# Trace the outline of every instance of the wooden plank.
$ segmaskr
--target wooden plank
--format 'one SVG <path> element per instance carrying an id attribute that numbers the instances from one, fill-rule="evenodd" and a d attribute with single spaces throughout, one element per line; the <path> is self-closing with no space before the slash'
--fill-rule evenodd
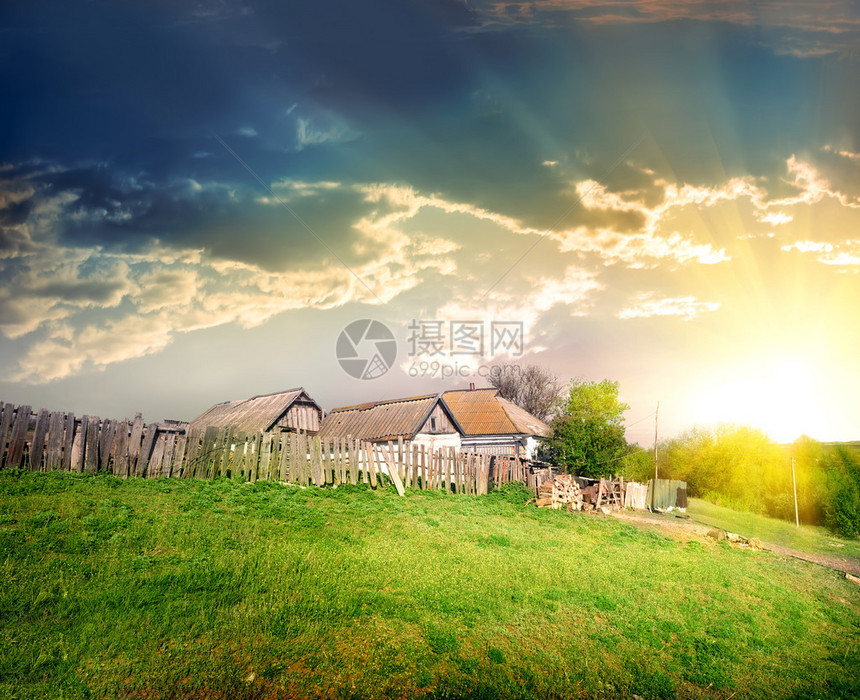
<path id="1" fill-rule="evenodd" d="M 222 427 L 217 428 L 215 438 L 211 446 L 210 451 L 209 467 L 206 474 L 203 478 L 212 479 L 219 475 L 224 456 L 223 447 L 226 437 L 227 428 Z"/>
<path id="2" fill-rule="evenodd" d="M 405 461 L 403 458 L 403 436 L 397 436 L 397 453 L 395 456 L 396 463 L 388 466 L 388 471 L 394 470 L 400 478 L 400 482 L 401 484 L 406 477 Z"/>
<path id="3" fill-rule="evenodd" d="M 207 479 L 213 456 L 213 451 L 218 437 L 219 429 L 211 425 L 206 428 L 200 453 L 197 459 L 194 470 L 193 477 L 200 479 Z"/>
<path id="4" fill-rule="evenodd" d="M 279 481 L 279 470 L 281 443 L 281 433 L 272 433 L 269 481 Z"/>
<path id="5" fill-rule="evenodd" d="M 135 476 L 142 477 L 146 476 L 148 469 L 150 460 L 157 437 L 157 424 L 153 423 L 145 427 L 143 434 L 143 440 L 139 451 L 135 469 Z"/>
<path id="6" fill-rule="evenodd" d="M 90 416 L 88 419 L 87 434 L 85 446 L 84 463 L 84 471 L 89 474 L 94 474 L 98 471 L 99 459 L 99 446 L 100 428 L 101 420 L 96 416 Z"/>
<path id="7" fill-rule="evenodd" d="M 142 446 L 144 426 L 142 414 L 137 413 L 133 421 L 130 435 L 128 443 L 129 461 L 129 473 L 138 476 L 142 473 L 142 469 L 138 469 L 138 462 Z"/>
<path id="8" fill-rule="evenodd" d="M 181 477 L 183 470 L 188 436 L 184 433 L 178 433 L 176 436 L 175 448 L 174 449 L 172 464 L 170 468 L 170 475 L 175 478 Z"/>
<path id="9" fill-rule="evenodd" d="M 311 465 L 311 475 L 315 486 L 323 486 L 321 456 L 319 438 L 314 436 L 309 439 L 309 445 Z"/>
<path id="10" fill-rule="evenodd" d="M 234 439 L 235 428 L 231 427 L 227 427 L 225 431 L 220 449 L 220 455 L 218 463 L 219 468 L 217 472 L 213 472 L 213 477 L 218 476 L 225 477 L 229 469 L 229 465 L 231 456 L 231 449 Z"/>
<path id="11" fill-rule="evenodd" d="M 73 436 L 71 440 L 70 461 L 70 470 L 80 474 L 83 470 L 83 461 L 87 427 L 89 423 L 88 416 L 84 415 L 73 431 Z"/>
<path id="12" fill-rule="evenodd" d="M 324 481 L 327 484 L 335 484 L 339 482 L 339 479 L 336 479 L 336 474 L 334 468 L 332 456 L 331 445 L 328 439 L 320 440 L 322 449 Z"/>
<path id="13" fill-rule="evenodd" d="M 237 431 L 233 437 L 233 446 L 228 464 L 229 475 L 231 479 L 243 479 L 244 448 L 247 438 L 246 434 L 242 431 Z"/>
<path id="14" fill-rule="evenodd" d="M 454 474 L 454 459 L 450 448 L 443 448 L 445 456 L 446 468 L 446 478 L 447 488 L 449 492 L 453 493 L 455 489 Z"/>
<path id="15" fill-rule="evenodd" d="M 392 465 L 389 461 L 389 466 L 388 470 L 390 479 L 394 485 L 398 495 L 405 496 L 405 489 L 401 480 L 397 464 Z M 389 441 L 388 444 L 389 451 L 392 461 L 395 457 L 393 443 Z M 399 442 L 399 446 L 402 447 L 402 438 Z"/>
<path id="16" fill-rule="evenodd" d="M 66 416 L 64 424 L 62 446 L 62 469 L 67 472 L 71 470 L 72 458 L 72 451 L 74 439 L 76 422 L 74 414 L 70 412 Z"/>
<path id="17" fill-rule="evenodd" d="M 427 486 L 428 490 L 434 490 L 435 486 L 436 472 L 435 474 L 434 451 L 430 449 L 428 449 L 426 445 L 422 445 L 422 451 L 425 457 L 427 472 Z"/>
<path id="18" fill-rule="evenodd" d="M 163 461 L 167 438 L 167 433 L 159 433 L 152 450 L 147 471 L 147 478 L 152 479 L 163 476 Z"/>
<path id="19" fill-rule="evenodd" d="M 117 423 L 113 450 L 114 454 L 113 471 L 114 475 L 124 479 L 128 477 L 129 471 L 129 458 L 128 449 L 129 437 L 131 426 L 127 419 Z"/>
<path id="20" fill-rule="evenodd" d="M 9 448 L 6 466 L 8 467 L 19 468 L 23 466 L 23 458 L 31 415 L 31 406 L 19 406 L 16 413 L 9 444 Z"/>
<path id="21" fill-rule="evenodd" d="M 269 472 L 271 453 L 271 442 L 272 436 L 270 432 L 261 436 L 261 448 L 259 474 L 259 479 L 263 481 L 269 481 Z"/>
<path id="22" fill-rule="evenodd" d="M 40 409 L 37 415 L 35 426 L 34 433 L 30 450 L 29 469 L 32 471 L 42 471 L 42 459 L 45 452 L 46 441 L 45 441 L 49 427 L 50 415 L 47 409 Z"/>
<path id="23" fill-rule="evenodd" d="M 490 455 L 487 455 L 487 458 L 485 462 L 485 466 L 482 472 L 482 479 L 481 484 L 482 492 L 481 490 L 482 495 L 487 495 L 489 492 L 489 479 L 490 471 L 492 463 L 492 459 Z"/>
<path id="24" fill-rule="evenodd" d="M 299 482 L 302 486 L 306 486 L 312 482 L 312 471 L 309 452 L 309 440 L 307 434 L 303 431 L 299 431 L 298 436 L 298 450 L 297 455 L 299 467 Z"/>
<path id="25" fill-rule="evenodd" d="M 238 431 L 234 437 L 235 446 L 230 461 L 230 473 L 231 479 L 241 481 L 245 481 L 244 469 L 245 451 L 247 439 L 247 435 L 242 431 Z"/>
<path id="26" fill-rule="evenodd" d="M 248 480 L 252 483 L 256 483 L 259 477 L 259 465 L 262 441 L 262 433 L 257 432 L 249 441 L 249 447 L 251 447 L 246 464 L 248 472 Z"/>
<path id="27" fill-rule="evenodd" d="M 342 483 L 350 483 L 349 466 L 349 454 L 348 441 L 342 438 L 338 438 L 338 446 L 340 459 L 341 475 L 341 479 Z"/>
<path id="28" fill-rule="evenodd" d="M 164 454 L 162 461 L 161 476 L 168 477 L 172 476 L 172 471 L 177 433 L 172 431 L 167 433 Z"/>
<path id="29" fill-rule="evenodd" d="M 289 482 L 298 483 L 299 479 L 299 462 L 298 458 L 299 450 L 299 435 L 296 433 L 290 435 L 290 453 L 289 476 Z"/>
<path id="30" fill-rule="evenodd" d="M 377 488 L 376 462 L 372 444 L 365 442 L 363 446 L 365 457 L 365 462 L 367 475 L 370 484 L 373 488 Z"/>
<path id="31" fill-rule="evenodd" d="M 279 464 L 278 477 L 279 482 L 289 482 L 289 460 L 291 453 L 291 445 L 292 433 L 281 433 L 280 440 Z"/>
<path id="32" fill-rule="evenodd" d="M 108 466 L 111 443 L 113 438 L 114 432 L 113 422 L 106 418 L 102 423 L 99 430 L 98 452 L 99 458 L 99 467 L 103 470 L 107 470 Z"/>
<path id="33" fill-rule="evenodd" d="M 10 403 L 4 403 L 0 402 L 0 468 L 5 466 L 6 461 L 8 438 L 8 433 L 14 414 L 14 405 Z"/>
<path id="34" fill-rule="evenodd" d="M 331 474 L 332 482 L 335 486 L 343 483 L 340 460 L 340 456 L 337 450 L 339 441 L 337 438 L 324 439 L 324 454 L 327 461 L 327 469 Z"/>
<path id="35" fill-rule="evenodd" d="M 184 466 L 182 474 L 182 478 L 187 479 L 193 477 L 202 447 L 202 434 L 198 429 L 197 431 L 189 432 L 186 444 L 186 454 L 184 460 Z"/>
<path id="36" fill-rule="evenodd" d="M 63 444 L 65 415 L 61 412 L 51 412 L 48 433 L 48 445 L 46 457 L 46 470 L 63 470 Z"/>
<path id="37" fill-rule="evenodd" d="M 357 459 L 354 442 L 350 436 L 347 436 L 346 440 L 346 444 L 348 464 L 348 483 L 355 485 L 358 484 L 359 476 L 358 474 Z"/>

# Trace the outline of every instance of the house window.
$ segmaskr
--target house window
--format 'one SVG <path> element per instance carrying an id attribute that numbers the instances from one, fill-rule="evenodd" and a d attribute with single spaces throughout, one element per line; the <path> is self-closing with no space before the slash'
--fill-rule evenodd
<path id="1" fill-rule="evenodd" d="M 435 416 L 431 416 L 430 421 L 430 426 L 431 432 L 436 432 L 437 430 L 437 420 Z"/>

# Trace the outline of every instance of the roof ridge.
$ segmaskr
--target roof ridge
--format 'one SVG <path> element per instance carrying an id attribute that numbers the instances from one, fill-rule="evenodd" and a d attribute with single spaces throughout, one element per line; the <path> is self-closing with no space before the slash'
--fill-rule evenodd
<path id="1" fill-rule="evenodd" d="M 284 394 L 293 393 L 301 391 L 306 393 L 303 387 L 297 387 L 293 388 L 280 391 L 271 392 L 266 394 L 258 394 L 242 401 L 249 401 L 260 398 L 264 398 L 277 395 Z"/>
<path id="2" fill-rule="evenodd" d="M 329 413 L 351 410 L 368 410 L 382 405 L 398 403 L 404 403 L 429 399 L 438 397 L 441 395 L 439 393 L 392 399 L 382 399 L 374 401 L 360 403 L 360 404 L 349 405 L 332 408 Z"/>

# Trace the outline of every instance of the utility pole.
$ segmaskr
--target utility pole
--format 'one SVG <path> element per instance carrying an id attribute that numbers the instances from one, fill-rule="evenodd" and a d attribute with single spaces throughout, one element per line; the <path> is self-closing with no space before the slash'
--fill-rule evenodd
<path id="1" fill-rule="evenodd" d="M 657 407 L 655 413 L 655 429 L 654 448 L 655 470 L 655 487 L 656 485 L 656 480 L 658 477 L 657 468 L 658 446 L 657 444 L 658 440 L 658 424 L 659 404 L 658 400 Z"/>
<path id="2" fill-rule="evenodd" d="M 798 508 L 796 488 L 795 469 L 795 459 L 792 455 L 791 461 L 792 471 L 792 477 L 794 497 L 795 512 L 796 520 L 796 526 L 799 527 L 799 521 Z"/>
<path id="3" fill-rule="evenodd" d="M 655 428 L 654 449 L 655 471 L 655 475 L 651 491 L 651 510 L 654 511 L 655 506 L 658 472 L 657 462 L 658 450 L 657 444 L 658 434 L 658 426 L 659 400 L 657 403 L 657 408 L 655 412 Z"/>

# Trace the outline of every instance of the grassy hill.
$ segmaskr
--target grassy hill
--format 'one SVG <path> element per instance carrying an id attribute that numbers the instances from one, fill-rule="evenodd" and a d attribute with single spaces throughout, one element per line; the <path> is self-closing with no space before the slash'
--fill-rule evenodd
<path id="1" fill-rule="evenodd" d="M 815 554 L 843 556 L 860 560 L 860 539 L 848 539 L 839 537 L 825 527 L 802 524 L 799 528 L 793 521 L 782 520 L 744 511 L 739 511 L 713 504 L 705 500 L 690 498 L 687 512 L 693 519 L 701 523 L 734 532 L 747 537 L 757 537 L 763 541 Z"/>
<path id="2" fill-rule="evenodd" d="M 820 567 L 727 545 L 672 539 L 608 518 L 541 510 L 523 504 L 528 495 L 515 487 L 484 497 L 450 496 L 440 492 L 408 492 L 406 498 L 358 487 L 318 490 L 259 483 L 120 480 L 111 477 L 0 472 L 0 696 L 20 698 L 120 697 L 125 698 L 376 698 L 765 697 L 857 697 L 860 693 L 860 587 Z"/>

